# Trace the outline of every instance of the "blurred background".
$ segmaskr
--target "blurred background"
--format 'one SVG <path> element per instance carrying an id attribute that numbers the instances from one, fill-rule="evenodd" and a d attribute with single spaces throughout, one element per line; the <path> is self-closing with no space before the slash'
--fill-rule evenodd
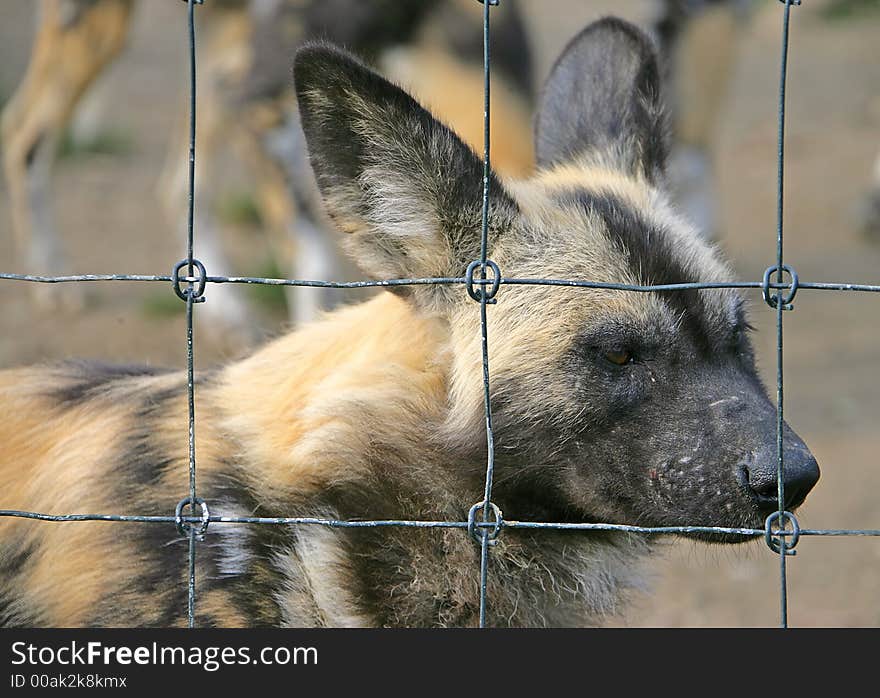
<path id="1" fill-rule="evenodd" d="M 133 2 L 121 51 L 96 78 L 45 158 L 51 188 L 31 197 L 50 204 L 69 273 L 165 274 L 186 254 L 178 220 L 164 212 L 158 184 L 173 152 L 171 170 L 186 167 L 184 106 L 188 69 L 184 2 Z M 786 161 L 785 260 L 805 280 L 880 284 L 880 241 L 867 222 L 874 163 L 880 148 L 880 0 L 811 0 L 792 10 Z M 696 207 L 743 280 L 758 280 L 775 259 L 777 101 L 782 5 L 775 0 L 730 3 L 733 14 L 702 39 L 682 24 L 678 45 L 690 47 L 669 60 L 678 99 L 675 108 L 682 153 L 699 146 L 697 178 L 684 157 L 681 199 L 715 179 L 715 196 L 709 209 Z M 822 479 L 799 513 L 802 528 L 880 528 L 880 370 L 880 297 L 874 294 L 803 291 L 785 320 L 785 418 L 810 446 L 822 467 Z M 0 368 L 72 357 L 183 367 L 186 363 L 183 305 L 164 284 L 113 283 L 55 287 L 49 297 L 35 298 L 30 284 L 0 280 Z M 670 540 L 650 566 L 653 585 L 609 624 L 628 626 L 773 626 L 779 621 L 778 558 L 761 543 L 725 548 Z M 807 537 L 788 563 L 789 624 L 799 626 L 880 626 L 880 539 Z M 199 187 L 211 188 L 211 225 L 235 275 L 290 276 L 288 243 L 270 230 L 284 219 L 254 182 L 281 181 L 291 173 L 254 174 L 255 164 L 225 142 L 221 123 L 208 171 L 199 171 Z M 254 286 L 234 290 L 244 315 L 229 317 L 212 285 L 197 315 L 214 302 L 213 326 L 246 322 L 246 332 L 212 331 L 210 322 L 197 326 L 195 349 L 197 369 L 231 359 L 291 326 L 291 301 L 280 288 Z M 566 42 L 586 23 L 609 13 L 654 25 L 660 3 L 631 1 L 550 0 L 518 4 L 531 58 L 529 84 L 538 86 Z M 216 51 L 199 59 L 208 76 L 199 89 L 224 91 L 224 80 L 252 75 L 262 63 L 237 40 L 235 25 L 211 31 L 210 12 L 235 11 L 236 2 L 208 0 L 198 11 L 201 43 Z M 37 22 L 37 2 L 0 0 L 0 106 L 13 96 L 27 69 Z M 0 184 L 0 272 L 29 272 L 34 259 L 15 244 L 9 177 Z M 775 395 L 775 315 L 754 292 L 750 296 L 759 368 Z M 271 108 L 250 109 L 245 118 L 230 108 L 229 124 L 244 121 L 260 130 L 285 120 L 290 94 L 262 84 L 259 100 L 270 94 Z M 706 91 L 687 82 L 695 68 L 710 65 L 715 72 L 695 80 L 713 92 L 703 125 L 686 125 Z M 404 82 L 409 74 L 416 92 L 426 89 L 404 53 L 387 59 Z M 75 13 L 102 0 L 58 0 L 59 12 Z M 292 205 L 300 214 L 308 209 L 308 191 Z M 481 91 L 466 95 L 480 115 Z M 464 24 L 444 28 L 452 37 L 466 32 Z M 255 102 L 252 93 L 224 103 Z M 12 148 L 7 128 L 0 149 Z M 82 18 L 61 16 L 70 27 Z M 33 77 L 51 85 L 51 74 Z M 197 224 L 195 250 L 202 250 Z"/>

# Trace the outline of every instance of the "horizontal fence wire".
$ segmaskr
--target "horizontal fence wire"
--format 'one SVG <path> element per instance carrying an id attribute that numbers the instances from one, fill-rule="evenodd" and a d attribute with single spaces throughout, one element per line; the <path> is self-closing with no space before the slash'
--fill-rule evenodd
<path id="1" fill-rule="evenodd" d="M 367 520 L 333 519 L 314 517 L 230 517 L 213 515 L 206 518 L 209 524 L 297 525 L 321 526 L 331 528 L 377 528 L 466 529 L 474 527 L 478 529 L 490 529 L 580 531 L 613 531 L 627 533 L 652 535 L 673 534 L 720 534 L 753 537 L 766 535 L 766 528 L 759 529 L 736 527 L 704 526 L 663 526 L 651 527 L 623 524 L 577 522 L 540 522 L 536 521 L 502 520 L 500 524 L 490 521 L 473 523 L 468 521 L 396 520 Z M 180 516 L 162 515 L 150 516 L 103 514 L 53 514 L 16 510 L 0 510 L 0 517 L 11 517 L 53 522 L 107 522 L 167 524 L 180 522 L 194 524 L 203 523 L 206 519 L 196 516 Z M 799 529 L 798 534 L 802 536 L 852 536 L 875 537 L 880 536 L 880 529 Z M 771 536 L 791 536 L 793 531 L 786 529 L 771 529 Z"/>
<path id="2" fill-rule="evenodd" d="M 490 6 L 498 5 L 500 0 L 488 0 L 483 9 L 484 87 L 484 142 L 481 238 L 480 258 L 470 265 L 466 276 L 352 281 L 336 281 L 209 275 L 194 254 L 194 218 L 196 89 L 194 6 L 203 0 L 184 0 L 188 6 L 187 31 L 190 53 L 189 211 L 186 258 L 168 275 L 92 274 L 49 276 L 0 272 L 0 280 L 39 283 L 125 282 L 169 282 L 179 297 L 186 302 L 189 445 L 189 495 L 179 503 L 175 515 L 55 514 L 13 509 L 0 509 L 0 516 L 51 522 L 102 522 L 176 525 L 182 536 L 189 538 L 188 618 L 190 627 L 195 626 L 195 559 L 197 543 L 210 525 L 239 524 L 301 526 L 319 526 L 342 529 L 377 528 L 460 529 L 475 537 L 480 545 L 480 626 L 487 624 L 487 582 L 489 549 L 503 530 L 609 531 L 641 535 L 724 535 L 751 538 L 764 537 L 769 548 L 780 556 L 781 625 L 787 628 L 786 556 L 793 554 L 799 536 L 858 537 L 880 537 L 880 529 L 800 529 L 794 515 L 784 510 L 783 474 L 783 381 L 782 342 L 783 310 L 789 310 L 798 290 L 880 293 L 880 285 L 843 282 L 804 282 L 783 261 L 784 155 L 785 92 L 791 7 L 800 4 L 800 0 L 778 0 L 784 4 L 779 98 L 777 202 L 777 260 L 760 281 L 696 282 L 669 284 L 631 284 L 570 279 L 504 277 L 488 256 L 487 242 L 490 165 L 489 93 L 490 87 Z M 764 301 L 776 311 L 777 341 L 777 478 L 779 510 L 769 516 L 763 529 L 710 526 L 642 526 L 609 523 L 520 521 L 504 519 L 491 500 L 494 448 L 491 414 L 487 331 L 487 307 L 501 286 L 552 286 L 643 293 L 722 289 L 761 289 Z M 487 443 L 487 469 L 483 499 L 472 507 L 467 520 L 350 520 L 302 516 L 282 517 L 220 516 L 210 514 L 207 503 L 197 497 L 196 478 L 194 363 L 192 325 L 194 305 L 202 301 L 207 284 L 249 284 L 347 289 L 426 285 L 465 285 L 471 298 L 480 303 L 484 401 Z M 792 279 L 788 284 L 783 281 L 786 271 Z"/>
<path id="3" fill-rule="evenodd" d="M 655 292 L 725 289 L 791 289 L 791 284 L 773 281 L 767 284 L 761 281 L 689 282 L 666 284 L 632 284 L 572 279 L 502 277 L 497 283 L 501 286 L 560 286 L 578 288 L 614 290 L 644 293 Z M 282 278 L 228 276 L 208 276 L 203 280 L 208 284 L 241 284 L 348 289 L 427 285 L 466 285 L 470 283 L 482 286 L 495 284 L 492 278 L 470 280 L 466 277 L 436 277 L 346 281 L 309 280 Z M 0 280 L 20 281 L 38 283 L 107 282 L 172 282 L 174 275 L 88 274 L 56 276 L 41 276 L 0 272 Z M 797 288 L 808 290 L 879 293 L 880 285 L 845 282 L 799 282 Z M 180 276 L 180 283 L 194 283 L 200 281 L 198 277 Z"/>

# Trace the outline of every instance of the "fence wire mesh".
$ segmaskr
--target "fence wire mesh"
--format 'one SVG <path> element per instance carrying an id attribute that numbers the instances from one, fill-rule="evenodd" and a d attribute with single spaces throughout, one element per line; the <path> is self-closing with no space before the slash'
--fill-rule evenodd
<path id="1" fill-rule="evenodd" d="M 500 0 L 475 0 L 482 3 L 484 139 L 480 257 L 469 265 L 463 277 L 409 278 L 341 282 L 318 280 L 210 275 L 195 255 L 194 232 L 196 130 L 196 50 L 195 7 L 205 0 L 183 0 L 187 5 L 187 36 L 189 55 L 189 198 L 186 255 L 168 275 L 96 274 L 45 276 L 0 272 L 0 279 L 47 284 L 116 281 L 170 283 L 175 294 L 185 303 L 188 418 L 189 492 L 178 504 L 173 515 L 153 516 L 118 514 L 59 514 L 7 509 L 0 510 L 0 516 L 51 522 L 96 522 L 174 524 L 189 543 L 187 613 L 189 627 L 195 627 L 196 589 L 196 549 L 209 526 L 231 524 L 373 528 L 462 529 L 480 545 L 479 627 L 487 626 L 489 607 L 487 584 L 491 546 L 506 529 L 593 531 L 612 531 L 646 535 L 681 534 L 722 534 L 747 537 L 763 537 L 769 549 L 779 556 L 780 627 L 788 627 L 786 559 L 793 554 L 801 536 L 880 536 L 880 529 L 801 529 L 795 514 L 784 509 L 784 409 L 783 330 L 784 312 L 792 310 L 795 297 L 800 290 L 879 293 L 880 285 L 839 282 L 804 282 L 783 259 L 783 238 L 786 87 L 792 7 L 801 5 L 801 0 L 776 0 L 782 4 L 781 53 L 778 104 L 776 220 L 776 260 L 759 281 L 703 282 L 645 285 L 548 278 L 508 278 L 488 256 L 490 166 L 491 8 L 500 4 Z M 763 529 L 714 526 L 645 526 L 605 523 L 571 523 L 507 520 L 492 499 L 494 456 L 487 323 L 488 308 L 502 287 L 519 285 L 603 289 L 642 293 L 712 289 L 760 289 L 764 301 L 776 314 L 776 433 L 778 510 L 768 516 Z M 347 289 L 426 285 L 464 285 L 469 297 L 479 303 L 487 462 L 483 498 L 471 507 L 466 521 L 396 520 L 342 520 L 312 517 L 217 516 L 210 513 L 209 503 L 197 496 L 193 324 L 194 305 L 204 302 L 207 285 L 224 283 Z"/>

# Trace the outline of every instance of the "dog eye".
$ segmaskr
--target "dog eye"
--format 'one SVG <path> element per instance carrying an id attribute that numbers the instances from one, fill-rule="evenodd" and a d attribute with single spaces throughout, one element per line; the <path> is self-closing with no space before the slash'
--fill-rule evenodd
<path id="1" fill-rule="evenodd" d="M 620 366 L 627 365 L 633 361 L 633 356 L 631 352 L 625 349 L 616 349 L 614 350 L 608 350 L 604 352 L 605 359 L 614 364 Z"/>

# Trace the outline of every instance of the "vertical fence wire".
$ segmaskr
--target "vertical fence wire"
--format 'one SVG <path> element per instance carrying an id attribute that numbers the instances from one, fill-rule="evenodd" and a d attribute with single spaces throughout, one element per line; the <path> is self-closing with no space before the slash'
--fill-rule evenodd
<path id="1" fill-rule="evenodd" d="M 491 130 L 490 125 L 490 64 L 491 60 L 490 37 L 490 7 L 497 4 L 499 0 L 483 0 L 484 131 L 484 144 L 480 256 L 480 273 L 483 284 L 480 288 L 480 322 L 485 420 L 487 441 L 487 463 L 482 511 L 483 524 L 488 523 L 490 508 L 494 469 L 494 439 L 492 421 L 487 331 L 487 305 L 489 301 L 487 289 L 485 283 L 487 276 L 489 198 L 491 169 L 490 164 Z M 490 530 L 484 527 L 480 531 L 480 584 L 479 627 L 485 627 L 486 620 L 488 564 L 490 540 Z M 498 281 L 497 268 L 495 272 Z"/>
<path id="2" fill-rule="evenodd" d="M 195 195 L 196 103 L 196 52 L 194 10 L 196 0 L 187 0 L 187 22 L 189 49 L 190 81 L 189 147 L 188 170 L 189 183 L 187 233 L 187 261 L 188 277 L 192 279 L 194 271 L 194 217 Z M 197 501 L 196 482 L 195 425 L 193 324 L 194 290 L 193 281 L 189 281 L 186 291 L 187 381 L 189 436 L 189 490 L 190 512 L 194 513 Z M 189 524 L 188 587 L 188 624 L 191 629 L 195 626 L 195 580 L 197 536 L 194 524 Z"/>
<path id="3" fill-rule="evenodd" d="M 801 0 L 784 0 L 781 50 L 778 117 L 777 201 L 777 210 L 777 283 L 783 282 L 784 159 L 785 143 L 785 113 L 790 17 L 791 6 L 795 3 L 799 4 Z M 786 511 L 784 483 L 784 425 L 783 314 L 787 306 L 783 298 L 783 290 L 777 289 L 775 297 L 776 323 L 777 395 L 777 489 L 779 526 L 784 529 L 787 518 L 793 516 Z M 788 627 L 786 558 L 791 552 L 787 547 L 784 534 L 778 537 L 780 576 L 780 625 L 784 628 Z"/>

